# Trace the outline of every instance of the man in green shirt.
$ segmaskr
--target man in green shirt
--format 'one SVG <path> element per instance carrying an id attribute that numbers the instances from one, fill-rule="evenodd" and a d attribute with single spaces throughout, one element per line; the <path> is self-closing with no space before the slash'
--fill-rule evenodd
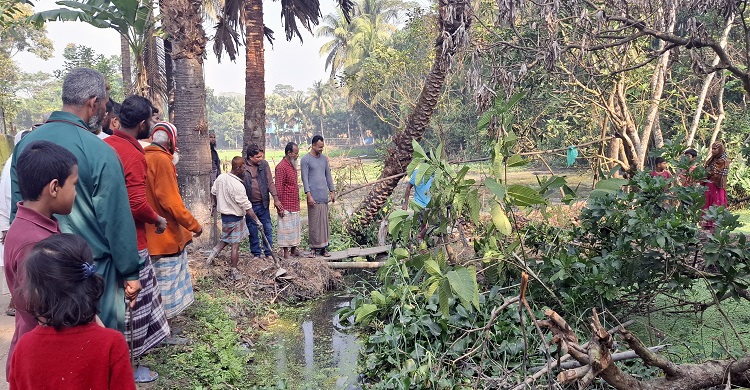
<path id="1" fill-rule="evenodd" d="M 108 99 L 104 77 L 97 71 L 85 68 L 78 68 L 69 72 L 63 83 L 62 94 L 62 110 L 53 112 L 46 123 L 22 139 L 15 148 L 11 168 L 12 194 L 12 209 L 11 220 L 15 217 L 17 202 L 21 201 L 16 171 L 17 157 L 29 143 L 38 140 L 46 140 L 62 146 L 74 154 L 78 161 L 79 175 L 74 206 L 70 215 L 55 215 L 63 232 L 77 234 L 83 237 L 91 247 L 98 272 L 105 280 L 105 288 L 99 303 L 101 321 L 109 328 L 124 331 L 125 297 L 133 303 L 141 287 L 139 280 L 139 270 L 143 266 L 138 255 L 135 226 L 131 212 L 122 166 L 118 157 L 112 148 L 89 131 L 90 127 L 99 125 L 104 117 L 106 103 Z"/>

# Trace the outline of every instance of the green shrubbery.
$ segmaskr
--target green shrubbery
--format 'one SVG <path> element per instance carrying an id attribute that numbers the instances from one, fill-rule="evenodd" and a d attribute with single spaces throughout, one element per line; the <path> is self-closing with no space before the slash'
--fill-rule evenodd
<path id="1" fill-rule="evenodd" d="M 493 196 L 492 219 L 488 224 L 477 217 L 474 183 L 439 158 L 429 158 L 417 145 L 410 171 L 417 166 L 421 175 L 434 175 L 433 196 L 426 218 L 433 224 L 425 241 L 414 236 L 419 229 L 419 219 L 399 210 L 391 213 L 389 230 L 396 246 L 386 266 L 380 272 L 381 288 L 361 293 L 341 316 L 354 315 L 354 322 L 365 334 L 360 363 L 369 387 L 378 389 L 407 388 L 475 388 L 508 386 L 525 378 L 533 367 L 541 365 L 560 351 L 554 346 L 547 346 L 551 335 L 541 334 L 530 319 L 541 317 L 543 308 L 552 308 L 573 324 L 585 318 L 591 308 L 598 308 L 610 326 L 644 310 L 653 310 L 659 296 L 679 297 L 694 287 L 697 279 L 705 282 L 711 292 L 711 300 L 699 302 L 679 301 L 689 309 L 731 298 L 746 297 L 750 276 L 748 247 L 745 236 L 732 233 L 739 225 L 736 217 L 723 208 L 712 208 L 702 214 L 703 187 L 683 187 L 643 172 L 629 180 L 607 179 L 598 183 L 583 211 L 569 215 L 570 224 L 559 228 L 539 220 L 521 224 L 519 216 L 533 208 L 546 215 L 547 195 L 562 189 L 568 202 L 576 198 L 562 177 L 540 179 L 538 188 L 508 184 L 504 174 L 506 168 L 523 164 L 527 161 L 509 152 L 515 141 L 512 136 L 496 144 L 492 172 L 484 183 Z M 457 228 L 466 222 L 474 226 L 476 258 L 457 258 L 452 251 Z M 527 310 L 517 302 L 522 271 L 530 275 Z M 636 360 L 623 365 L 624 369 L 643 375 L 654 374 Z M 701 217 L 716 222 L 713 234 L 700 229 Z M 439 148 L 431 155 L 440 156 Z"/>

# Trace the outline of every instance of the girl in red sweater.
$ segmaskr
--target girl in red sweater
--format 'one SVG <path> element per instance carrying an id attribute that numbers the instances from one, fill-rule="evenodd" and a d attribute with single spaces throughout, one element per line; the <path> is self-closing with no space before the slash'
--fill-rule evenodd
<path id="1" fill-rule="evenodd" d="M 97 304 L 103 292 L 104 281 L 96 272 L 91 250 L 84 239 L 74 234 L 57 234 L 43 240 L 34 246 L 25 263 L 26 278 L 20 292 L 26 299 L 28 311 L 38 319 L 39 326 L 22 336 L 17 345 L 12 358 L 9 380 L 11 390 L 18 389 L 91 389 L 132 390 L 136 389 L 126 341 L 120 331 L 104 328 L 97 320 Z"/>

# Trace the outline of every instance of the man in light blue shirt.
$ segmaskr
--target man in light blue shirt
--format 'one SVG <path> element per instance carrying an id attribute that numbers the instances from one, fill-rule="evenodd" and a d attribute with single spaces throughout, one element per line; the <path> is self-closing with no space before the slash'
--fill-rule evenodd
<path id="1" fill-rule="evenodd" d="M 412 173 L 406 187 L 402 209 L 404 210 L 408 210 L 409 200 L 411 189 L 414 188 L 414 202 L 422 209 L 419 215 L 419 223 L 422 227 L 417 237 L 422 240 L 427 230 L 427 214 L 426 210 L 431 198 L 431 194 L 430 189 L 434 178 L 434 174 L 429 177 L 422 177 L 420 183 L 416 182 L 418 169 L 415 169 Z"/>

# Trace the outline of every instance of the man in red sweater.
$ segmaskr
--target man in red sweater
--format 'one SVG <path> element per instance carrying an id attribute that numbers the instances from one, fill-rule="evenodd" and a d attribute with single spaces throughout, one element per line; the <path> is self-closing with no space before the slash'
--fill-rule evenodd
<path id="1" fill-rule="evenodd" d="M 125 335 L 128 340 L 132 339 L 132 355 L 135 359 L 141 356 L 149 349 L 155 346 L 170 334 L 170 330 L 165 313 L 159 287 L 149 255 L 145 227 L 146 223 L 155 224 L 158 233 L 164 232 L 167 224 L 166 219 L 156 213 L 149 204 L 146 197 L 146 178 L 147 166 L 144 150 L 137 140 L 149 137 L 149 121 L 152 112 L 151 103 L 142 96 L 130 96 L 123 101 L 119 115 L 120 128 L 104 141 L 114 148 L 122 163 L 130 205 L 136 228 L 139 256 L 145 264 L 139 275 L 140 281 L 143 288 L 136 301 L 132 314 L 133 318 L 132 325 L 133 329 L 130 329 L 131 320 L 127 317 Z M 157 378 L 158 374 L 143 366 L 138 366 L 134 371 L 136 382 L 151 382 Z"/>

